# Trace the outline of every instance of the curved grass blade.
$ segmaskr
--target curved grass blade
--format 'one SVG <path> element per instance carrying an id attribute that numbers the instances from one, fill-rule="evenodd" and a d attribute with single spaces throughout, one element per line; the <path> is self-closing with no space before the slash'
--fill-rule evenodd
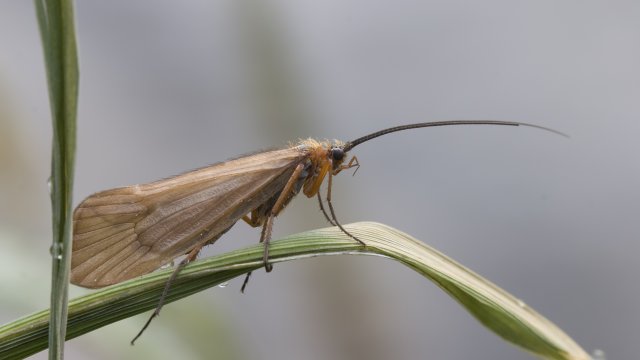
<path id="1" fill-rule="evenodd" d="M 335 227 L 309 231 L 272 242 L 269 259 L 274 263 L 322 255 L 358 254 L 381 255 L 394 259 L 418 272 L 434 282 L 454 298 L 482 323 L 504 339 L 540 357 L 550 359 L 589 359 L 587 353 L 560 329 L 516 298 L 434 249 L 406 234 L 382 224 L 364 222 L 345 226 L 349 232 L 368 244 L 366 250 Z M 70 302 L 68 340 L 103 326 L 148 310 L 154 309 L 166 280 L 174 269 L 166 269 L 139 278 L 106 288 Z M 258 245 L 194 262 L 186 267 L 176 280 L 165 302 L 171 302 L 221 283 L 252 270 L 262 267 L 263 248 Z M 6 325 L 0 328 L 0 359 L 27 356 L 46 348 L 47 311 L 42 311 Z"/>

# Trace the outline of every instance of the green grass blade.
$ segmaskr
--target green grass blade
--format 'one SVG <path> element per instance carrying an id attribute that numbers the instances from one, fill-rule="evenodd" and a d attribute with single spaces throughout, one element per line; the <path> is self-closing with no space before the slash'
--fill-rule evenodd
<path id="1" fill-rule="evenodd" d="M 66 336 L 69 271 L 71 243 L 70 235 L 71 223 L 72 188 L 73 183 L 78 81 L 78 67 L 74 23 L 73 1 L 69 0 L 36 0 L 35 3 L 43 47 L 53 125 L 52 162 L 50 185 L 52 208 L 53 240 L 51 248 L 52 257 L 51 324 L 49 331 L 50 359 L 63 359 L 64 340 Z"/>
<path id="2" fill-rule="evenodd" d="M 358 223 L 346 226 L 350 232 L 369 245 L 365 249 L 335 228 L 318 229 L 290 236 L 272 243 L 270 249 L 270 259 L 274 263 L 324 255 L 366 254 L 380 255 L 394 259 L 418 272 L 434 282 L 454 298 L 483 324 L 506 340 L 540 357 L 550 359 L 590 359 L 586 352 L 560 329 L 520 301 L 436 250 L 397 230 L 378 223 Z M 68 339 L 75 337 L 127 317 L 155 308 L 166 281 L 174 269 L 165 269 L 70 301 Z M 232 278 L 262 267 L 262 246 L 255 246 L 197 261 L 186 267 L 174 283 L 167 299 L 168 303 L 224 282 Z M 0 358 L 11 358 L 29 355 L 46 348 L 47 311 L 43 311 L 0 327 Z"/>

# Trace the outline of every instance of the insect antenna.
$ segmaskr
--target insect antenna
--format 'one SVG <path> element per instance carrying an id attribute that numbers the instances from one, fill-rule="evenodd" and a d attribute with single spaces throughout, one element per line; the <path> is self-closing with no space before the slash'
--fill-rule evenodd
<path id="1" fill-rule="evenodd" d="M 342 149 L 345 153 L 360 144 L 380 136 L 399 131 L 418 128 L 442 126 L 467 125 L 486 125 L 509 126 L 523 126 L 535 128 L 553 133 L 561 136 L 568 137 L 568 135 L 559 131 L 549 128 L 533 124 L 520 122 L 492 120 L 449 120 L 445 121 L 441 121 L 427 122 L 397 126 L 385 129 L 369 134 L 343 144 Z M 331 198 L 332 172 L 329 173 L 327 196 L 326 200 L 330 209 L 331 219 L 327 214 L 324 208 L 320 195 L 318 197 L 320 208 L 327 219 L 332 225 L 337 226 L 347 235 L 365 246 L 367 245 L 356 237 L 344 229 L 337 219 L 332 205 Z"/>
<path id="2" fill-rule="evenodd" d="M 427 127 L 463 125 L 487 125 L 510 126 L 523 126 L 535 128 L 554 133 L 561 136 L 568 137 L 568 135 L 559 131 L 549 128 L 533 124 L 518 122 L 507 121 L 487 120 L 450 120 L 446 121 L 440 121 L 411 124 L 398 126 L 385 129 L 369 134 L 348 142 L 343 147 L 343 151 L 347 152 L 356 146 L 371 139 L 394 132 L 411 129 Z"/>

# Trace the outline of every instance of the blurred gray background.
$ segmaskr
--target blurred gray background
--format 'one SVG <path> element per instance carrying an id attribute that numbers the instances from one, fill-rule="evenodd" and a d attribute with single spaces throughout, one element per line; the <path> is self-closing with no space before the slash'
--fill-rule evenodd
<path id="1" fill-rule="evenodd" d="M 640 244 L 640 169 L 637 152 L 640 129 L 640 4 L 636 1 L 320 1 L 141 1 L 77 2 L 76 12 L 81 70 L 75 203 L 98 190 L 150 181 L 246 153 L 307 137 L 348 140 L 393 125 L 442 119 L 487 119 L 527 121 L 567 132 L 570 140 L 530 128 L 490 127 L 455 127 L 416 130 L 383 137 L 354 149 L 362 167 L 354 178 L 347 173 L 334 181 L 335 206 L 343 224 L 367 219 L 394 226 L 441 250 L 516 295 L 561 327 L 589 352 L 602 348 L 609 359 L 633 359 L 640 351 L 640 287 L 637 281 Z M 378 257 L 321 257 L 277 266 L 273 273 L 256 272 L 246 294 L 240 295 L 240 279 L 168 306 L 134 348 L 128 344 L 149 314 L 128 319 L 68 342 L 67 359 L 209 358 L 262 359 L 522 359 L 531 358 L 489 332 L 435 286 L 407 268 Z M 50 207 L 46 184 L 50 165 L 51 127 L 41 47 L 32 1 L 0 1 L 0 323 L 49 306 Z M 275 222 L 275 237 L 326 226 L 315 200 L 298 197 Z M 240 223 L 206 253 L 218 253 L 258 242 L 259 231 Z M 72 297 L 87 292 L 72 285 Z"/>

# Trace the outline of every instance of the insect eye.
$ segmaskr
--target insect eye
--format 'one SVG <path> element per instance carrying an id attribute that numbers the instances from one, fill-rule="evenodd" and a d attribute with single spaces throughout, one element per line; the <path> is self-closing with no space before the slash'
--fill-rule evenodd
<path id="1" fill-rule="evenodd" d="M 333 160 L 336 161 L 342 161 L 344 157 L 345 153 L 344 152 L 341 148 L 335 148 L 331 149 L 331 155 Z"/>

